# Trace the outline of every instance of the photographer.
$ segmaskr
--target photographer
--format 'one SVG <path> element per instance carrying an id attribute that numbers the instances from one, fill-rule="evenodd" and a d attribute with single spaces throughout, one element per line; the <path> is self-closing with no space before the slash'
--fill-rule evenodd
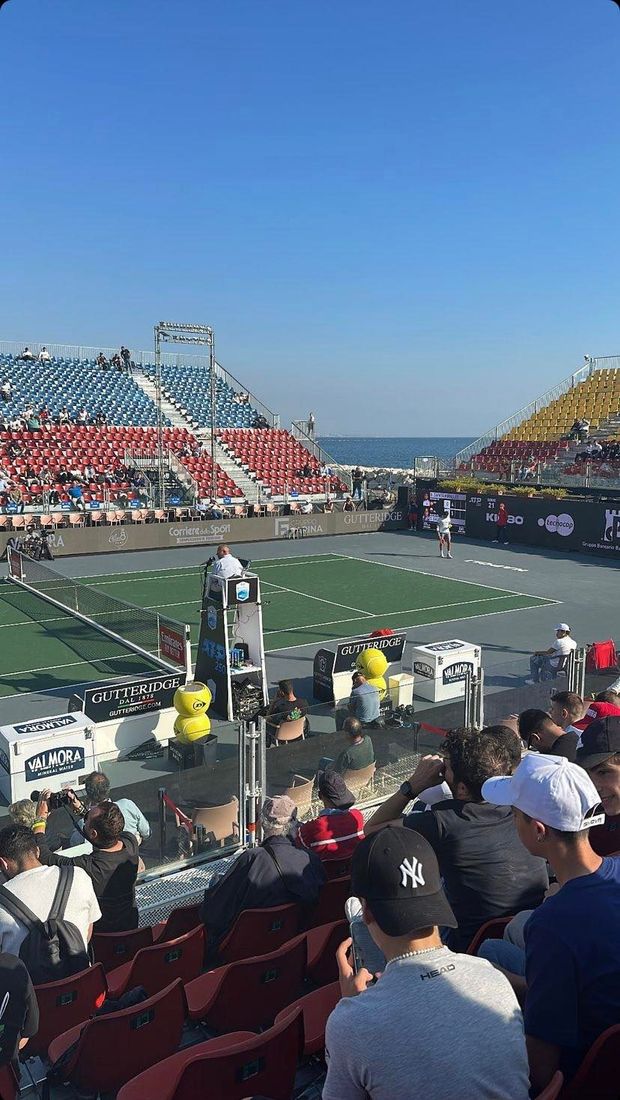
<path id="1" fill-rule="evenodd" d="M 40 860 L 42 864 L 59 866 L 72 864 L 85 870 L 91 880 L 102 914 L 96 928 L 97 932 L 115 932 L 137 928 L 138 914 L 135 897 L 135 885 L 139 867 L 138 843 L 135 834 L 125 831 L 125 822 L 122 812 L 114 803 L 106 802 L 91 806 L 84 823 L 83 834 L 93 847 L 92 853 L 73 858 L 60 856 L 49 850 L 45 837 L 51 792 L 43 791 L 39 802 L 34 830 L 40 849 Z M 70 790 L 67 794 L 77 818 L 83 811 L 83 806 Z"/>

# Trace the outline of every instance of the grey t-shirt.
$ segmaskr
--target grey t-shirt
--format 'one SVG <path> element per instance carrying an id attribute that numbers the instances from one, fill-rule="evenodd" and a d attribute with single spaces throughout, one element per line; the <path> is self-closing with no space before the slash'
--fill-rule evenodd
<path id="1" fill-rule="evenodd" d="M 327 1076 L 322 1100 L 440 1100 L 458 1096 L 462 1100 L 529 1100 L 529 1077 L 522 1016 L 515 994 L 504 976 L 482 958 L 454 953 L 445 947 L 414 957 L 389 963 L 378 982 L 358 996 L 341 1000 L 328 1019 L 326 1031 Z"/>

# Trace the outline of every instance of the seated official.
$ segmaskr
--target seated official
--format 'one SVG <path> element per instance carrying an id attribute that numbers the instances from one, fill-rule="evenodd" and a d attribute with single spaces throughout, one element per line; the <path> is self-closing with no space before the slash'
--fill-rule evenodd
<path id="1" fill-rule="evenodd" d="M 594 851 L 601 856 L 620 854 L 620 716 L 609 716 L 591 723 L 583 733 L 581 746 L 578 750 L 576 763 L 586 770 L 598 792 L 605 817 L 604 822 L 590 829 L 590 843 Z"/>
<path id="2" fill-rule="evenodd" d="M 324 756 L 319 763 L 319 772 L 329 769 L 343 775 L 350 771 L 358 771 L 368 767 L 375 761 L 374 747 L 370 736 L 365 733 L 364 728 L 358 719 L 350 717 L 345 720 L 342 731 L 347 735 L 348 745 L 338 755 L 335 760 Z"/>
<path id="3" fill-rule="evenodd" d="M 466 950 L 476 931 L 485 921 L 536 907 L 543 899 L 548 883 L 546 863 L 525 851 L 519 840 L 510 808 L 488 804 L 480 791 L 485 780 L 497 774 L 510 774 L 522 759 L 519 739 L 504 727 L 489 727 L 479 732 L 455 730 L 448 733 L 441 746 L 442 755 L 430 755 L 422 758 L 411 778 L 393 795 L 382 804 L 365 826 L 367 836 L 390 821 L 418 831 L 430 842 L 437 856 L 447 895 L 458 922 L 458 929 L 447 933 L 446 941 L 454 950 Z M 448 784 L 453 797 L 436 803 L 429 810 L 415 811 L 402 818 L 406 805 L 426 789 L 444 781 Z"/>
<path id="4" fill-rule="evenodd" d="M 227 579 L 233 577 L 242 576 L 244 568 L 240 561 L 232 555 L 229 547 L 225 544 L 221 544 L 217 547 L 216 554 L 216 559 L 211 568 L 211 576 Z"/>
<path id="5" fill-rule="evenodd" d="M 342 776 L 337 772 L 329 769 L 320 773 L 317 782 L 319 796 L 324 806 L 318 817 L 301 825 L 297 835 L 297 845 L 314 852 L 324 861 L 336 858 L 349 858 L 364 835 L 363 826 L 363 816 L 359 810 L 354 809 L 355 795 L 347 788 Z"/>
<path id="6" fill-rule="evenodd" d="M 474 956 L 453 953 L 441 940 L 440 927 L 454 927 L 456 921 L 442 888 L 436 856 L 424 837 L 399 828 L 382 828 L 377 834 L 364 840 L 354 852 L 352 867 L 352 893 L 360 898 L 363 922 L 387 961 L 375 984 L 371 973 L 362 967 L 355 975 L 347 954 L 351 939 L 341 944 L 337 952 L 342 997 L 327 1021 L 325 1040 L 328 1071 L 322 1097 L 326 1100 L 529 1100 L 528 1067 L 521 1012 L 515 995 L 505 977 Z"/>
<path id="7" fill-rule="evenodd" d="M 546 1087 L 557 1068 L 570 1078 L 599 1034 L 620 1021 L 620 860 L 597 856 L 589 841 L 590 820 L 595 819 L 600 795 L 585 770 L 561 757 L 528 754 L 512 776 L 490 778 L 483 786 L 483 796 L 497 806 L 512 809 L 521 843 L 530 854 L 544 857 L 555 870 L 560 888 L 530 915 L 524 927 L 524 956 L 510 941 L 486 941 L 479 951 L 503 969 L 524 1001 L 524 1021 L 532 1087 L 537 1092 Z"/>
<path id="8" fill-rule="evenodd" d="M 580 739 L 580 731 L 567 731 L 557 724 L 546 711 L 535 709 L 530 709 L 520 713 L 518 721 L 520 735 L 526 748 L 542 753 L 565 757 L 575 763 L 577 749 Z"/>
<path id="9" fill-rule="evenodd" d="M 217 947 L 243 910 L 255 908 L 267 908 L 292 902 L 298 902 L 310 905 L 317 901 L 321 885 L 325 880 L 325 873 L 318 857 L 314 852 L 301 850 L 295 846 L 295 835 L 297 831 L 297 807 L 290 797 L 282 795 L 266 799 L 261 810 L 260 823 L 263 840 L 258 847 L 244 851 L 231 865 L 223 877 L 206 889 L 201 914 L 207 933 L 208 951 L 212 960 L 217 958 Z"/>
<path id="10" fill-rule="evenodd" d="M 570 635 L 570 626 L 566 623 L 561 623 L 556 626 L 555 633 L 555 640 L 549 648 L 543 651 L 534 651 L 530 658 L 530 664 L 531 682 L 539 682 L 554 679 L 561 668 L 563 668 L 568 655 L 578 647 Z"/>
<path id="11" fill-rule="evenodd" d="M 281 725 L 290 722 L 296 721 L 307 715 L 309 707 L 307 701 L 296 697 L 292 681 L 288 680 L 280 680 L 278 684 L 275 697 L 269 705 L 265 715 L 268 732 L 274 735 Z M 308 724 L 306 720 L 305 730 Z"/>
<path id="12" fill-rule="evenodd" d="M 352 675 L 352 689 L 348 704 L 348 712 L 350 716 L 358 719 L 363 725 L 372 726 L 377 724 L 380 714 L 380 697 L 378 689 L 374 686 L 368 683 L 366 678 L 361 672 L 357 671 Z"/>

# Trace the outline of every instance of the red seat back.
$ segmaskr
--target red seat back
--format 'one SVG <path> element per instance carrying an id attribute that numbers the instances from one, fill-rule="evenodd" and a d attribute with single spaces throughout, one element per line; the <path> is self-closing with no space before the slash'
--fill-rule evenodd
<path id="1" fill-rule="evenodd" d="M 92 943 L 95 960 L 101 963 L 106 971 L 111 970 L 130 961 L 143 948 L 151 946 L 153 942 L 152 928 L 149 926 L 124 932 L 112 933 L 95 933 L 92 938 Z"/>
<path id="2" fill-rule="evenodd" d="M 205 1016 L 208 1026 L 219 1033 L 241 1030 L 256 1030 L 271 1025 L 279 1011 L 300 996 L 307 963 L 307 948 L 305 936 L 301 935 L 271 954 L 238 961 L 227 966 L 225 975 L 217 994 Z M 187 993 L 191 1008 L 191 986 Z"/>
<path id="3" fill-rule="evenodd" d="M 308 963 L 307 976 L 315 985 L 322 986 L 337 981 L 339 974 L 336 958 L 336 951 L 342 942 L 350 936 L 349 922 L 344 918 L 326 925 L 309 930 L 307 934 L 308 944 Z"/>
<path id="4" fill-rule="evenodd" d="M 178 978 L 185 984 L 198 976 L 202 971 L 204 955 L 204 930 L 202 925 L 185 934 L 173 940 L 157 943 L 138 952 L 133 961 L 130 974 L 123 988 L 130 989 L 136 986 L 143 986 L 150 997 Z"/>
<path id="5" fill-rule="evenodd" d="M 55 1038 L 71 1028 L 88 1020 L 103 1002 L 107 993 L 107 984 L 103 966 L 98 963 L 93 966 L 71 977 L 35 987 L 40 1017 L 38 1033 L 28 1043 L 27 1056 L 37 1055 L 45 1059 L 49 1045 Z"/>
<path id="6" fill-rule="evenodd" d="M 251 909 L 243 911 L 239 914 L 231 930 L 219 948 L 218 954 L 223 964 L 272 952 L 296 936 L 299 930 L 300 912 L 296 902 L 283 905 L 262 909 Z"/>
<path id="7" fill-rule="evenodd" d="M 315 905 L 306 908 L 303 917 L 302 928 L 307 929 L 343 919 L 345 903 L 351 892 L 351 881 L 350 876 L 343 876 L 337 879 L 329 880 L 322 886 L 318 901 Z"/>
<path id="8" fill-rule="evenodd" d="M 162 942 L 179 937 L 183 935 L 197 927 L 202 923 L 200 914 L 201 906 L 200 902 L 193 905 L 174 908 L 169 915 L 161 931 L 157 936 L 157 941 Z"/>
<path id="9" fill-rule="evenodd" d="M 297 1063 L 303 1044 L 303 1015 L 299 1012 L 255 1039 L 238 1044 L 230 1050 L 200 1057 L 186 1066 L 170 1100 L 194 1100 L 198 1097 L 207 1097 L 211 1100 L 238 1100 L 255 1095 L 267 1096 L 272 1100 L 290 1100 L 293 1093 Z"/>
<path id="10" fill-rule="evenodd" d="M 131 1008 L 95 1018 L 88 1023 L 82 1032 L 76 1049 L 66 1069 L 66 1079 L 79 1088 L 104 1093 L 117 1091 L 120 1086 L 150 1066 L 175 1052 L 181 1040 L 186 1008 L 182 982 L 178 980 L 147 1000 Z"/>
<path id="11" fill-rule="evenodd" d="M 508 916 L 506 917 L 494 918 L 482 924 L 472 939 L 467 949 L 467 953 L 474 956 L 483 942 L 488 939 L 502 939 L 505 928 L 512 918 Z"/>
<path id="12" fill-rule="evenodd" d="M 609 1028 L 599 1036 L 588 1052 L 577 1072 L 562 1096 L 566 1100 L 618 1100 L 618 1067 L 620 1063 L 620 1023 Z"/>

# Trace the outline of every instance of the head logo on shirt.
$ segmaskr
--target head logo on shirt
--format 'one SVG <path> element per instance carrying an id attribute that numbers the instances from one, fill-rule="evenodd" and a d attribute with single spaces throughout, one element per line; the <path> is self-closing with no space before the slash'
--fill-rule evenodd
<path id="1" fill-rule="evenodd" d="M 425 885 L 425 880 L 423 874 L 423 867 L 416 857 L 411 858 L 413 859 L 405 858 L 400 865 L 399 869 L 401 873 L 401 886 L 406 887 L 409 881 L 412 889 Z"/>

